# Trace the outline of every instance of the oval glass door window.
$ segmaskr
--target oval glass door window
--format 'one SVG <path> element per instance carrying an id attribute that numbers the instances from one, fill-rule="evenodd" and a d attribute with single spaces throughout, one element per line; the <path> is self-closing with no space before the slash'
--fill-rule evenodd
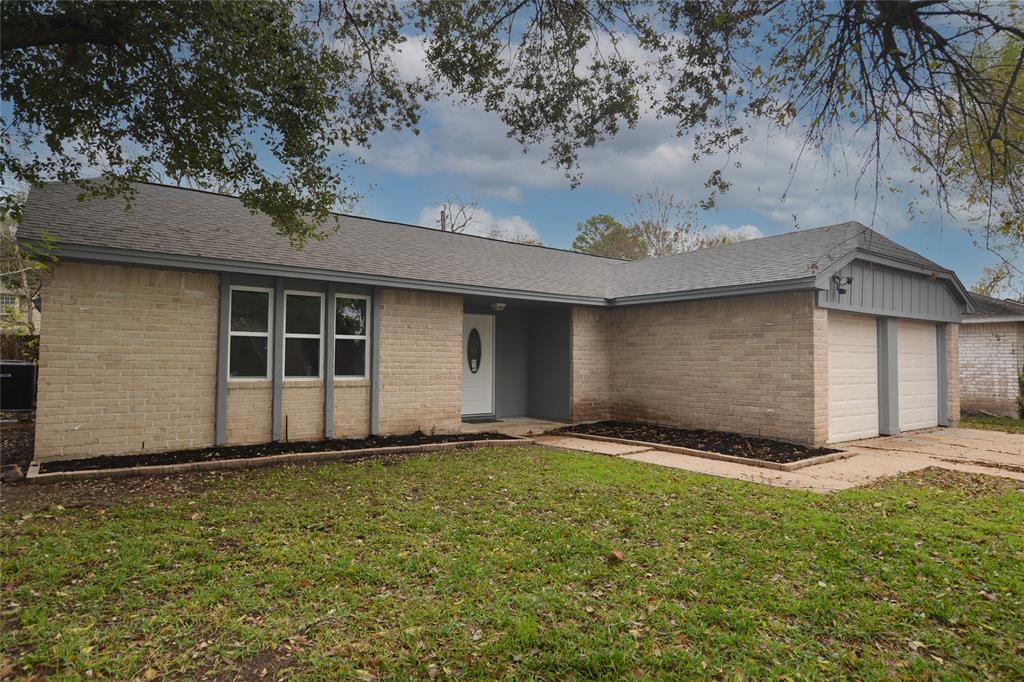
<path id="1" fill-rule="evenodd" d="M 467 345 L 467 357 L 470 370 L 474 374 L 478 372 L 480 366 L 482 353 L 482 347 L 480 335 L 477 329 L 473 328 L 469 335 Z"/>

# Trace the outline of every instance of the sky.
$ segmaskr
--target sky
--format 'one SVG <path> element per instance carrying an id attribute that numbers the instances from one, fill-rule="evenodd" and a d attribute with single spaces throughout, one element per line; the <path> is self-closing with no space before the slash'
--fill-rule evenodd
<path id="1" fill-rule="evenodd" d="M 429 105 L 420 132 L 388 133 L 378 137 L 371 148 L 360 152 L 364 162 L 349 168 L 353 184 L 364 196 L 353 212 L 383 219 L 434 227 L 439 203 L 453 196 L 478 202 L 474 231 L 485 232 L 491 226 L 537 237 L 548 245 L 568 249 L 575 235 L 577 223 L 603 212 L 625 221 L 631 213 L 631 196 L 657 188 L 672 191 L 678 198 L 697 200 L 705 197 L 703 183 L 714 163 L 694 165 L 688 140 L 676 136 L 669 122 L 647 120 L 582 156 L 583 181 L 575 190 L 561 172 L 542 163 L 546 151 L 540 148 L 526 153 L 506 137 L 502 124 L 493 115 L 443 102 Z M 911 215 L 906 206 L 917 194 L 910 170 L 901 159 L 891 160 L 887 170 L 896 178 L 905 175 L 905 192 L 894 196 L 885 191 L 878 201 L 870 180 L 857 181 L 857 166 L 805 151 L 801 158 L 799 134 L 762 130 L 753 134 L 737 159 L 742 165 L 727 172 L 733 186 L 719 201 L 718 209 L 700 215 L 701 222 L 717 232 L 738 230 L 764 236 L 858 219 L 894 240 L 955 271 L 968 287 L 976 281 L 983 267 L 995 262 L 956 221 L 925 201 L 922 212 Z"/>
<path id="2" fill-rule="evenodd" d="M 946 267 L 954 269 L 968 287 L 977 280 L 983 267 L 996 262 L 958 222 L 925 197 L 912 214 L 907 205 L 919 195 L 911 165 L 894 152 L 884 159 L 884 172 L 901 191 L 876 193 L 870 177 L 859 179 L 859 162 L 850 148 L 831 152 L 804 149 L 800 131 L 780 131 L 755 122 L 748 142 L 737 155 L 693 163 L 691 140 L 677 136 L 672 122 L 644 114 L 636 127 L 581 153 L 582 183 L 574 189 L 561 171 L 542 163 L 547 151 L 542 146 L 524 153 L 520 146 L 507 138 L 505 128 L 495 115 L 443 99 L 427 104 L 418 135 L 410 131 L 381 133 L 370 146 L 345 155 L 362 161 L 349 167 L 353 187 L 364 196 L 353 212 L 377 218 L 435 227 L 439 204 L 452 196 L 478 202 L 473 230 L 484 234 L 492 227 L 538 238 L 550 246 L 569 248 L 578 223 L 595 214 L 608 213 L 625 222 L 630 217 L 632 196 L 658 188 L 672 192 L 677 198 L 697 201 L 707 196 L 703 185 L 711 170 L 723 166 L 733 188 L 719 199 L 717 210 L 699 215 L 699 221 L 715 232 L 738 231 L 759 237 L 856 219 Z M 421 47 L 414 38 L 396 61 L 404 76 L 425 75 Z"/>

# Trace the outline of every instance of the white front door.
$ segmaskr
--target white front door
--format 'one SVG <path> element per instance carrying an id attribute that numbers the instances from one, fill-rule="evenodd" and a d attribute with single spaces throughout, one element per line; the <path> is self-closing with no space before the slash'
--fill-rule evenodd
<path id="1" fill-rule="evenodd" d="M 828 441 L 832 443 L 878 436 L 877 322 L 875 318 L 833 312 L 829 310 L 828 319 L 829 344 L 828 363 L 829 391 L 828 395 L 829 429 Z"/>
<path id="2" fill-rule="evenodd" d="M 900 320 L 898 327 L 898 384 L 900 429 L 904 431 L 938 426 L 938 382 L 937 337 L 935 324 Z"/>
<path id="3" fill-rule="evenodd" d="M 463 382 L 462 415 L 489 415 L 494 413 L 493 399 L 494 391 L 494 315 L 465 314 L 463 334 Z"/>

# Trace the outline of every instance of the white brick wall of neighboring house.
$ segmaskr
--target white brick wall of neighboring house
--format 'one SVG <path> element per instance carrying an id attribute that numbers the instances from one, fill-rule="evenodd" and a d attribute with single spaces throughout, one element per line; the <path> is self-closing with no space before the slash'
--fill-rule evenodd
<path id="1" fill-rule="evenodd" d="M 1017 416 L 1016 399 L 1019 393 L 1018 376 L 1024 366 L 1024 322 L 965 323 L 961 325 L 959 351 L 961 387 L 961 404 L 964 411 L 976 410 L 1008 416 Z"/>

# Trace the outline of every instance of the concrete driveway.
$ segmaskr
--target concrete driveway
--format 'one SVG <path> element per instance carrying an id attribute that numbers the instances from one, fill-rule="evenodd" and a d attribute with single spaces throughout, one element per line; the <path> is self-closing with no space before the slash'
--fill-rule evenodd
<path id="1" fill-rule="evenodd" d="M 881 479 L 929 467 L 937 467 L 966 472 L 999 476 L 1024 481 L 1024 435 L 971 429 L 942 428 L 911 432 L 893 437 L 882 437 L 843 444 L 842 449 L 857 453 L 849 458 L 812 466 L 789 472 L 783 472 L 747 465 L 724 462 L 637 446 L 622 446 L 579 438 L 549 435 L 536 438 L 538 443 L 556 447 L 602 453 L 627 459 L 707 474 L 790 488 L 810 490 L 825 493 L 866 485 Z"/>

